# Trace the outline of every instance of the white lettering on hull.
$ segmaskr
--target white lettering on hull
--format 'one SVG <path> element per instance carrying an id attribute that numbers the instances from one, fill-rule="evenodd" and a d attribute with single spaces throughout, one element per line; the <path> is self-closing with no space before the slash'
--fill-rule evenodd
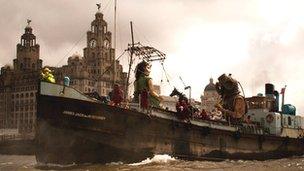
<path id="1" fill-rule="evenodd" d="M 106 118 L 103 116 L 92 115 L 88 115 L 81 113 L 79 113 L 71 111 L 63 111 L 63 114 L 66 115 L 81 117 L 86 118 L 101 120 L 105 120 Z"/>

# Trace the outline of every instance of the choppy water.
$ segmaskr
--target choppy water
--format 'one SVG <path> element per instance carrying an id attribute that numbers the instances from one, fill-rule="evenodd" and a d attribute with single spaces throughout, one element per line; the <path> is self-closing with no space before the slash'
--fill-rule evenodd
<path id="1" fill-rule="evenodd" d="M 69 165 L 68 166 L 58 165 L 43 165 L 36 163 L 35 156 L 5 155 L 0 155 L 0 171 L 12 170 L 13 171 L 18 170 L 22 171 L 41 170 L 53 170 L 90 171 L 114 171 L 118 170 L 127 171 L 131 171 L 135 170 L 142 171 L 184 171 L 201 170 L 224 171 L 243 171 L 252 170 L 256 171 L 261 170 L 290 170 L 294 171 L 299 170 L 304 170 L 304 157 L 294 157 L 275 160 L 260 161 L 228 160 L 220 162 L 202 161 L 188 161 L 176 159 L 167 155 L 155 155 L 152 159 L 149 158 L 138 163 L 126 164 L 120 162 L 104 164 L 105 165 L 97 164 Z"/>

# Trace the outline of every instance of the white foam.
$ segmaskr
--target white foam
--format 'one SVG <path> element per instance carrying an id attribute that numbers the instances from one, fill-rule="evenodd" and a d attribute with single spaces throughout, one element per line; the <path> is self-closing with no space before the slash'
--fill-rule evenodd
<path id="1" fill-rule="evenodd" d="M 3 162 L 5 163 L 0 163 L 0 165 L 12 165 L 14 163 L 12 162 Z"/>
<path id="2" fill-rule="evenodd" d="M 177 160 L 175 158 L 170 156 L 171 155 L 164 154 L 162 155 L 154 155 L 154 157 L 152 159 L 148 158 L 138 163 L 133 163 L 128 165 L 132 166 L 136 166 L 143 165 L 151 163 L 165 163 Z"/>
<path id="3" fill-rule="evenodd" d="M 67 168 L 72 167 L 77 165 L 75 163 L 63 165 L 59 164 L 47 163 L 38 163 L 37 162 L 36 167 L 40 167 L 53 168 Z"/>
<path id="4" fill-rule="evenodd" d="M 106 163 L 106 165 L 122 165 L 124 163 L 120 161 L 116 162 Z"/>

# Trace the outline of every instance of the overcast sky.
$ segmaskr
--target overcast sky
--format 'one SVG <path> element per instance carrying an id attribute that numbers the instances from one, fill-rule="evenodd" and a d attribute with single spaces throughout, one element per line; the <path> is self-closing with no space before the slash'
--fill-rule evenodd
<path id="1" fill-rule="evenodd" d="M 286 103 L 292 103 L 297 107 L 299 112 L 304 113 L 304 88 L 303 84 L 304 64 L 304 10 L 303 12 L 304 1 L 281 0 L 166 0 L 118 0 L 117 55 L 121 54 L 130 42 L 130 30 L 129 21 L 134 21 L 135 41 L 152 46 L 167 54 L 165 65 L 170 79 L 170 85 L 166 83 L 164 75 L 161 71 L 159 63 L 154 63 L 152 76 L 155 84 L 161 84 L 163 94 L 168 94 L 174 85 L 181 90 L 184 86 L 178 77 L 182 77 L 186 85 L 192 85 L 192 96 L 198 100 L 211 76 L 215 79 L 223 73 L 231 73 L 244 87 L 246 96 L 255 95 L 260 92 L 264 94 L 264 84 L 268 82 L 274 83 L 278 91 L 287 84 L 286 95 Z M 41 50 L 40 55 L 44 65 L 59 66 L 66 64 L 67 58 L 74 53 L 84 54 L 82 50 L 86 44 L 85 35 L 97 10 L 95 3 L 102 2 L 102 11 L 111 31 L 113 31 L 113 8 L 114 0 L 42 0 L 0 0 L 0 27 L 0 65 L 11 64 L 16 55 L 16 44 L 20 41 L 20 37 L 23 33 L 27 17 L 32 20 L 32 26 Z M 127 63 L 127 58 L 123 58 L 122 64 Z M 126 64 L 123 70 L 127 70 Z M 164 82 L 160 83 L 163 77 Z"/>

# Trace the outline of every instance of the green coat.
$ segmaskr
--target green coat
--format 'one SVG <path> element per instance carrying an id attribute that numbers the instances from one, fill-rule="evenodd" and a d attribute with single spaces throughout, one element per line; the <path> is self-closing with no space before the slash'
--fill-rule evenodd
<path id="1" fill-rule="evenodd" d="M 147 76 L 140 76 L 140 78 L 134 82 L 134 98 L 137 103 L 139 100 L 138 98 L 142 91 L 143 92 L 145 90 L 149 92 L 149 99 L 148 99 L 151 106 L 155 107 L 159 107 L 160 101 L 155 97 L 150 95 L 148 84 L 148 81 L 152 79 L 151 78 Z"/>

